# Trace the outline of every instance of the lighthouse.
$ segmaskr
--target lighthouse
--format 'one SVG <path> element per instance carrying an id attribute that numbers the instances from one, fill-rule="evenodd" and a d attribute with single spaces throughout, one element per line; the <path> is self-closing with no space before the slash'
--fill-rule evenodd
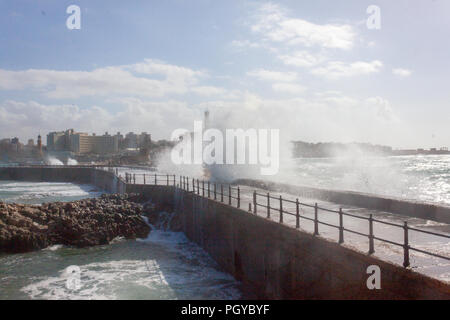
<path id="1" fill-rule="evenodd" d="M 42 154 L 42 139 L 40 134 L 39 133 L 37 143 L 38 152 L 41 156 Z"/>

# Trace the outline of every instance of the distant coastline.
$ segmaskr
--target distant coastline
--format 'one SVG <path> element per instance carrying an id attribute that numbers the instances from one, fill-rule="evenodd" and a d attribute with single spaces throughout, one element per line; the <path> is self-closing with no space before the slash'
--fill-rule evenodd
<path id="1" fill-rule="evenodd" d="M 328 158 L 348 155 L 353 156 L 394 156 L 417 155 L 437 155 L 450 154 L 450 152 L 447 147 L 425 149 L 421 148 L 417 149 L 394 149 L 389 146 L 379 145 L 375 145 L 368 143 L 344 143 L 326 142 L 312 143 L 301 141 L 292 141 L 293 147 L 292 153 L 295 158 Z"/>

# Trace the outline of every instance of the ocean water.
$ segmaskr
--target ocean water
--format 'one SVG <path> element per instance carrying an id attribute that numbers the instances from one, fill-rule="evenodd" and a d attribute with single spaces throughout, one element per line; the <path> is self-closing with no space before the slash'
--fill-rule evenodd
<path id="1" fill-rule="evenodd" d="M 63 201 L 73 201 L 91 197 L 97 197 L 104 193 L 103 191 L 91 185 L 78 185 L 73 183 L 53 182 L 33 182 L 11 181 L 0 181 L 0 201 L 33 204 L 38 204 L 46 202 Z"/>
<path id="2" fill-rule="evenodd" d="M 146 239 L 129 240 L 115 239 L 112 244 L 81 249 L 56 245 L 39 251 L 22 254 L 0 254 L 0 299 L 237 299 L 241 297 L 240 284 L 229 275 L 221 271 L 211 257 L 195 244 L 191 242 L 181 233 L 158 230 L 154 228 Z M 51 201 L 66 201 L 98 196 L 99 191 L 92 191 L 94 187 L 64 183 L 34 183 L 3 181 L 0 185 L 0 199 L 22 203 L 39 203 Z"/>
<path id="3" fill-rule="evenodd" d="M 415 155 L 413 156 L 379 157 L 353 158 L 319 158 L 309 159 L 303 158 L 295 159 L 283 168 L 277 176 L 269 179 L 293 184 L 377 194 L 414 200 L 450 204 L 450 155 Z"/>
<path id="4" fill-rule="evenodd" d="M 218 270 L 216 263 L 199 247 L 186 239 L 184 234 L 154 230 L 147 239 L 129 240 L 118 240 L 109 245 L 81 249 L 55 246 L 35 252 L 22 254 L 0 256 L 0 299 L 239 299 L 241 295 L 238 282 L 231 276 Z M 79 277 L 78 285 L 74 286 L 67 283 L 74 274 Z M 71 273 L 74 265 L 77 269 L 75 273 Z"/>

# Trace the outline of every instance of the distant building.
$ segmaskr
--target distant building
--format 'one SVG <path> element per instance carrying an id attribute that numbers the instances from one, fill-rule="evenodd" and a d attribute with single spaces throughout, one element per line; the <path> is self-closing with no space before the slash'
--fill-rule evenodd
<path id="1" fill-rule="evenodd" d="M 135 134 L 134 132 L 130 132 L 125 135 L 125 138 L 121 141 L 120 145 L 121 149 L 132 149 L 145 148 L 149 146 L 151 141 L 151 135 L 145 132 L 143 132 L 140 134 Z"/>
<path id="2" fill-rule="evenodd" d="M 135 149 L 138 148 L 138 135 L 132 132 L 126 133 L 124 147 L 127 149 L 131 148 Z"/>
<path id="3" fill-rule="evenodd" d="M 70 137 L 74 134 L 74 130 L 73 129 L 69 129 L 69 130 L 58 132 L 50 132 L 47 136 L 47 149 L 50 151 L 69 151 L 70 149 Z"/>
<path id="4" fill-rule="evenodd" d="M 70 151 L 79 154 L 89 154 L 87 153 L 104 154 L 117 153 L 119 150 L 119 138 L 120 134 L 113 136 L 109 135 L 106 131 L 105 135 L 99 136 L 94 134 L 90 136 L 88 133 L 76 132 L 72 129 L 70 129 L 63 132 L 52 132 L 47 135 L 47 148 L 50 152 L 55 151 L 59 152 L 66 151 Z"/>
<path id="5" fill-rule="evenodd" d="M 92 153 L 101 154 L 105 154 L 116 153 L 119 151 L 118 136 L 111 136 L 106 131 L 105 135 L 101 136 L 94 135 L 90 136 L 86 133 L 76 133 L 71 136 L 71 151 L 80 154 Z"/>

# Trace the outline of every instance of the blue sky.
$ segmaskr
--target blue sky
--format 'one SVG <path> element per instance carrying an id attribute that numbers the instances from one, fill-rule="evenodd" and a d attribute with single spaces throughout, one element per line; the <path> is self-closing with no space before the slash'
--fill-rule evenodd
<path id="1" fill-rule="evenodd" d="M 449 76 L 450 2 L 442 0 L 424 1 L 377 1 L 216 1 L 210 0 L 174 1 L 4 1 L 0 2 L 0 137 L 18 136 L 23 140 L 41 133 L 69 128 L 87 132 L 148 131 L 156 138 L 168 138 L 173 130 L 180 128 L 190 129 L 205 109 L 210 109 L 217 122 L 231 126 L 280 128 L 285 138 L 312 141 L 356 141 L 386 144 L 396 147 L 437 147 L 450 145 Z M 66 26 L 66 8 L 73 3 L 81 8 L 81 30 L 69 30 Z M 377 5 L 381 10 L 381 30 L 369 30 L 366 25 L 368 5 Z"/>

